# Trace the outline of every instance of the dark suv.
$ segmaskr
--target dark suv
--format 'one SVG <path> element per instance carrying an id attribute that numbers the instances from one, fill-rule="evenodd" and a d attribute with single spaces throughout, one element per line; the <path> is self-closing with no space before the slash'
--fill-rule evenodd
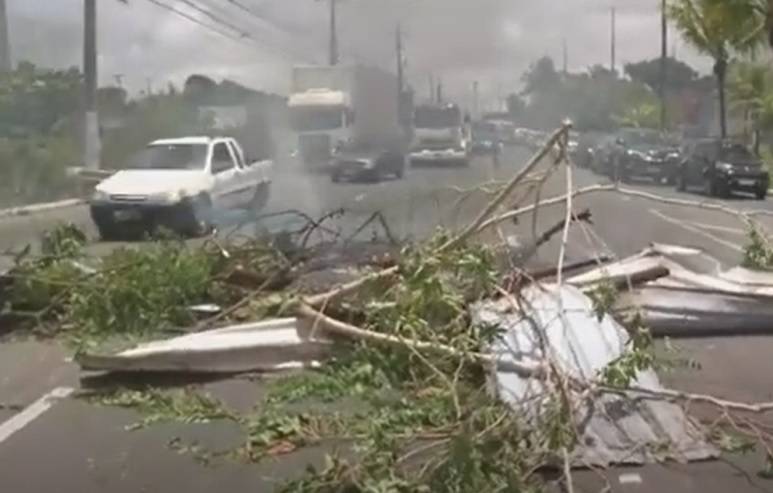
<path id="1" fill-rule="evenodd" d="M 667 182 L 673 185 L 680 160 L 680 152 L 675 142 L 671 141 L 663 134 L 655 130 L 634 128 L 624 128 L 617 132 L 614 145 L 609 156 L 611 177 L 626 182 L 639 178 L 650 179 L 656 183 Z"/>
<path id="2" fill-rule="evenodd" d="M 692 186 L 701 186 L 706 195 L 724 197 L 735 191 L 741 191 L 754 194 L 759 201 L 766 197 L 769 184 L 769 173 L 763 168 L 761 160 L 744 145 L 736 142 L 718 139 L 703 139 L 694 142 L 687 146 L 686 154 L 679 170 L 677 184 L 679 190 L 685 190 Z"/>

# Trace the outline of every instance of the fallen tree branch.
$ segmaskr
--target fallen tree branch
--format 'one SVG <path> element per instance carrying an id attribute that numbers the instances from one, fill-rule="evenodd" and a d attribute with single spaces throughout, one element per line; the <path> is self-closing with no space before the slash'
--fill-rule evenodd
<path id="1" fill-rule="evenodd" d="M 491 366 L 516 373 L 524 377 L 533 378 L 539 378 L 547 372 L 542 364 L 530 364 L 520 363 L 514 360 L 502 359 L 490 354 L 464 352 L 449 346 L 430 342 L 407 339 L 387 334 L 366 330 L 330 317 L 306 304 L 301 304 L 296 310 L 298 316 L 310 321 L 319 329 L 331 335 L 340 336 L 350 339 L 422 351 L 427 351 L 456 358 L 467 358 L 476 363 L 487 366 Z"/>
<path id="2" fill-rule="evenodd" d="M 709 395 L 683 392 L 669 389 L 665 389 L 655 390 L 637 386 L 633 386 L 623 389 L 605 386 L 596 387 L 602 393 L 623 394 L 631 398 L 631 394 L 639 394 L 641 398 L 645 398 L 662 399 L 674 401 L 682 401 L 688 403 L 700 402 L 713 405 L 722 409 L 729 410 L 748 412 L 759 414 L 773 411 L 773 402 L 748 403 L 725 400 Z"/>
<path id="3" fill-rule="evenodd" d="M 715 202 L 697 201 L 667 197 L 641 191 L 618 187 L 614 184 L 597 184 L 575 190 L 571 194 L 573 199 L 580 196 L 604 192 L 613 192 L 628 196 L 634 197 L 665 204 L 696 208 L 724 213 L 747 223 L 757 224 L 752 219 L 760 216 L 773 217 L 773 211 L 761 210 L 744 211 L 727 207 Z M 477 232 L 487 229 L 498 223 L 510 220 L 533 211 L 538 208 L 566 202 L 568 194 L 563 194 L 540 202 L 501 214 L 485 221 L 478 227 Z"/>
<path id="4" fill-rule="evenodd" d="M 507 198 L 512 192 L 515 187 L 549 154 L 560 137 L 569 131 L 570 125 L 565 124 L 554 133 L 543 146 L 530 160 L 510 181 L 503 189 L 481 212 L 476 219 L 472 222 L 454 238 L 450 240 L 439 249 L 441 252 L 453 248 L 463 242 L 479 230 L 481 226 L 489 217 Z"/>

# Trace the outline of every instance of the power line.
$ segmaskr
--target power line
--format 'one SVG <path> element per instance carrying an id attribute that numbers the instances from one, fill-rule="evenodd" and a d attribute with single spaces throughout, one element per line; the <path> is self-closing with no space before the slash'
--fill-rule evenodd
<path id="1" fill-rule="evenodd" d="M 185 19 L 228 39 L 244 44 L 246 44 L 243 38 L 236 37 L 229 33 L 221 30 L 216 27 L 203 22 L 193 16 L 170 5 L 164 3 L 158 0 L 146 0 L 149 2 L 157 6 L 175 14 Z"/>
<path id="2" fill-rule="evenodd" d="M 177 0 L 188 6 L 194 10 L 204 15 L 213 21 L 230 29 L 231 29 L 238 34 L 243 37 L 249 37 L 249 34 L 247 33 L 239 27 L 217 16 L 207 9 L 195 3 L 191 0 Z"/>

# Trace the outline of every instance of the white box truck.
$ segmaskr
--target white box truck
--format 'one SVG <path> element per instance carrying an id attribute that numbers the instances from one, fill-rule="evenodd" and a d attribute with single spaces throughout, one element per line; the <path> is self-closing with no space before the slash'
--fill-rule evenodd
<path id="1" fill-rule="evenodd" d="M 333 178 L 337 180 L 353 174 L 358 164 L 367 165 L 369 170 L 382 165 L 380 157 L 386 151 L 395 152 L 402 148 L 405 133 L 399 122 L 399 99 L 397 78 L 390 73 L 374 67 L 356 64 L 333 66 L 298 66 L 293 69 L 291 94 L 288 103 L 292 127 L 297 136 L 299 156 L 307 169 L 323 169 L 331 171 Z M 363 174 L 378 175 L 376 171 L 363 171 Z M 371 157 L 359 159 L 357 155 L 366 155 Z M 394 167 L 392 174 L 399 174 Z"/>
<path id="2" fill-rule="evenodd" d="M 431 103 L 417 106 L 414 112 L 414 140 L 410 155 L 411 165 L 425 163 L 451 163 L 465 166 L 469 164 L 471 147 L 469 141 L 469 136 L 461 109 L 454 103 Z"/>

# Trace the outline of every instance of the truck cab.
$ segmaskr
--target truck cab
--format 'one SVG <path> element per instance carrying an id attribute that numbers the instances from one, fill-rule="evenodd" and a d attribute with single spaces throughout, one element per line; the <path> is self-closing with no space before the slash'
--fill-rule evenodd
<path id="1" fill-rule="evenodd" d="M 353 114 L 350 97 L 346 92 L 329 89 L 310 89 L 303 92 L 295 93 L 290 96 L 288 103 L 292 128 L 298 137 L 298 152 L 302 163 L 308 168 L 324 168 L 328 165 L 335 147 L 341 142 L 348 142 L 351 138 L 351 128 L 353 120 Z"/>
<path id="2" fill-rule="evenodd" d="M 432 163 L 446 163 L 462 165 L 469 165 L 470 151 L 469 138 L 460 108 L 454 104 L 443 104 L 441 105 L 420 105 L 415 109 L 414 118 L 414 139 L 410 155 L 411 164 Z"/>
<path id="3" fill-rule="evenodd" d="M 246 157 L 241 145 L 231 137 L 187 137 L 183 138 L 156 140 L 132 157 L 127 168 L 119 171 L 98 184 L 89 204 L 92 218 L 102 238 L 108 240 L 123 236 L 128 232 L 147 231 L 163 226 L 182 234 L 201 235 L 209 231 L 214 224 L 216 215 L 230 209 L 262 209 L 268 198 L 273 163 L 269 160 L 253 161 Z"/>

